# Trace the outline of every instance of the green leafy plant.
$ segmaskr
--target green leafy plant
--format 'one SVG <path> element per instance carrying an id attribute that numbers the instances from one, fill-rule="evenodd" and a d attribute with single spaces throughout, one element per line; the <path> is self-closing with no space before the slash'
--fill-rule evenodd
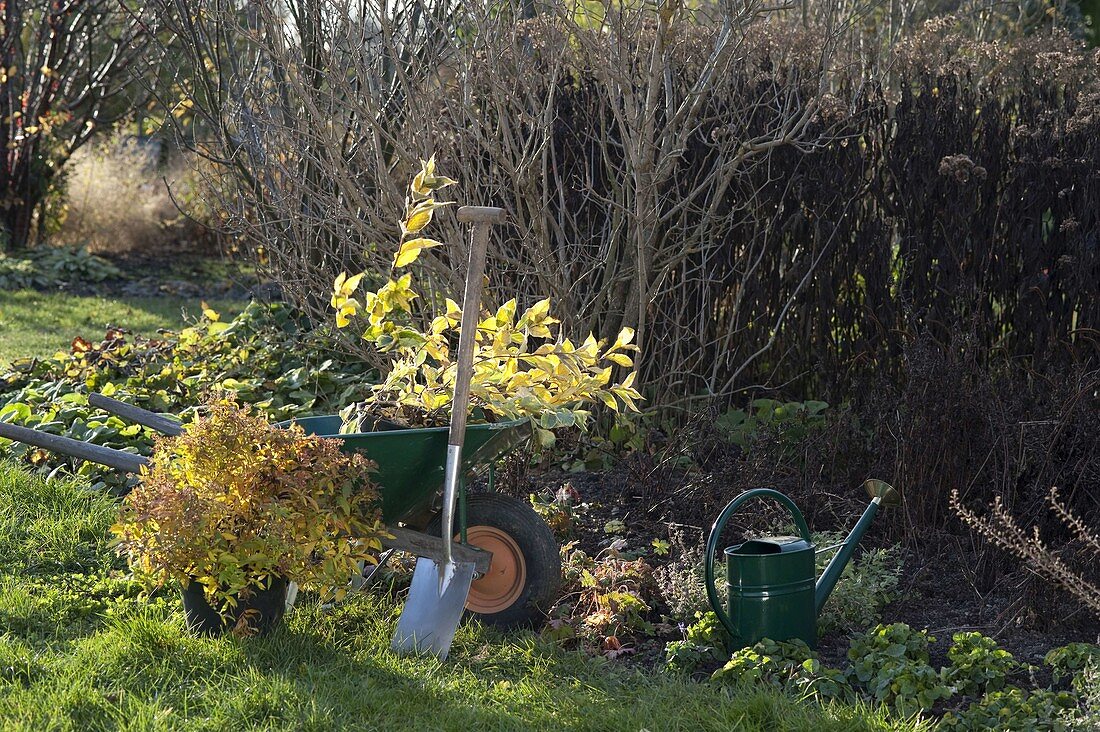
<path id="1" fill-rule="evenodd" d="M 896 623 L 889 625 L 879 625 L 869 631 L 854 638 L 848 653 L 850 664 L 848 678 L 859 682 L 875 700 L 892 705 L 904 716 L 931 708 L 937 700 L 949 698 L 953 692 L 939 673 L 929 665 L 928 644 L 935 640 L 924 630 L 915 632 L 905 623 Z"/>
<path id="2" fill-rule="evenodd" d="M 92 254 L 82 247 L 60 247 L 46 246 L 28 251 L 26 258 L 0 254 L 0 286 L 7 289 L 40 288 L 52 288 L 69 283 L 96 283 L 122 276 L 122 272 L 107 260 Z"/>
<path id="3" fill-rule="evenodd" d="M 1072 729 L 1076 730 L 1093 732 L 1100 728 L 1100 659 L 1093 659 L 1074 679 L 1074 688 L 1079 698 L 1079 709 L 1071 710 L 1066 716 Z"/>
<path id="4" fill-rule="evenodd" d="M 824 698 L 850 698 L 852 690 L 842 671 L 824 666 L 817 655 L 805 642 L 798 639 L 780 642 L 764 639 L 751 647 L 735 651 L 730 660 L 711 677 L 717 683 L 744 685 L 751 684 L 765 684 L 801 695 L 812 695 Z"/>
<path id="5" fill-rule="evenodd" d="M 1088 643 L 1079 642 L 1069 644 L 1050 650 L 1044 657 L 1043 662 L 1052 668 L 1052 676 L 1055 683 L 1068 679 L 1077 687 L 1083 672 L 1091 665 L 1100 665 L 1100 646 Z"/>
<path id="6" fill-rule="evenodd" d="M 823 426 L 825 421 L 824 414 L 829 405 L 823 401 L 783 402 L 772 399 L 761 398 L 751 401 L 747 409 L 729 409 L 715 420 L 715 425 L 727 439 L 743 448 L 748 447 L 754 437 L 762 430 L 776 430 L 784 441 L 794 445 L 812 430 Z"/>
<path id="7" fill-rule="evenodd" d="M 948 652 L 948 657 L 952 665 L 945 669 L 945 680 L 952 684 L 957 693 L 980 695 L 994 691 L 999 691 L 1005 687 L 1007 677 L 1019 670 L 1021 666 L 1009 652 L 1000 648 L 993 639 L 976 632 L 960 632 L 952 636 L 953 642 Z"/>
<path id="8" fill-rule="evenodd" d="M 672 558 L 665 561 L 656 568 L 654 574 L 661 595 L 669 609 L 671 618 L 675 621 L 683 623 L 711 611 L 704 584 L 703 569 L 703 551 L 698 541 L 689 541 L 681 528 L 673 528 L 670 532 L 670 543 L 672 551 Z"/>
<path id="9" fill-rule="evenodd" d="M 704 613 L 696 613 L 696 621 L 690 625 L 680 627 L 685 637 L 681 640 L 668 642 L 665 647 L 666 661 L 664 670 L 675 673 L 688 673 L 696 671 L 702 664 L 719 662 L 726 657 L 726 645 L 728 641 L 728 635 L 715 613 L 711 611 Z"/>
<path id="10" fill-rule="evenodd" d="M 882 608 L 896 598 L 898 584 L 902 566 L 901 547 L 896 545 L 891 547 L 866 549 L 850 561 L 843 571 L 840 579 L 818 617 L 819 634 L 840 631 L 863 631 L 879 622 Z M 847 538 L 845 534 L 838 532 L 813 532 L 813 542 L 817 547 L 826 547 L 841 543 Z M 816 568 L 819 576 L 833 555 L 826 551 L 816 555 Z"/>
<path id="11" fill-rule="evenodd" d="M 966 710 L 958 713 L 952 712 L 945 714 L 939 725 L 939 729 L 972 732 L 984 732 L 988 730 L 1011 732 L 1060 732 L 1071 729 L 1066 719 L 1066 715 L 1077 708 L 1076 700 L 1069 693 L 1044 690 L 1026 691 L 1012 687 L 1004 690 L 989 692 L 978 702 L 970 704 Z"/>
<path id="12" fill-rule="evenodd" d="M 276 420 L 336 410 L 366 389 L 373 375 L 359 360 L 342 355 L 323 331 L 309 330 L 287 305 L 251 303 L 232 321 L 224 321 L 209 308 L 199 322 L 176 333 L 165 332 L 159 338 L 144 338 L 111 328 L 99 342 L 75 337 L 70 350 L 49 357 L 18 360 L 0 374 L 0 419 L 55 434 L 150 456 L 153 445 L 153 432 L 88 406 L 87 395 L 94 390 L 156 412 L 171 412 L 186 421 L 212 391 L 229 392 Z M 18 458 L 45 473 L 69 466 L 98 488 L 125 489 L 125 479 L 112 470 L 87 462 L 77 465 L 56 454 L 0 438 L 0 454 Z"/>
<path id="13" fill-rule="evenodd" d="M 591 413 L 580 405 L 600 401 L 614 412 L 635 411 L 641 396 L 634 387 L 634 371 L 619 384 L 612 381 L 613 366 L 633 368 L 634 330 L 625 327 L 610 346 L 591 335 L 578 345 L 559 331 L 559 321 L 550 314 L 551 301 L 545 298 L 520 313 L 515 298 L 496 309 L 479 314 L 471 389 L 471 410 L 487 419 L 529 419 L 540 444 L 552 446 L 556 427 L 577 427 L 584 431 Z M 452 300 L 425 304 L 414 289 L 411 272 L 389 279 L 381 288 L 354 296 L 366 273 L 349 276 L 342 272 L 336 279 L 331 300 L 338 327 L 347 327 L 361 311 L 367 318 L 362 337 L 392 359 L 387 373 L 365 401 L 345 411 L 345 430 L 358 431 L 363 420 L 380 417 L 410 425 L 446 424 L 454 389 L 457 365 L 452 359 L 462 315 L 461 307 Z M 441 246 L 442 242 L 424 236 L 436 210 L 449 204 L 435 200 L 435 193 L 455 182 L 435 172 L 435 162 L 427 160 L 408 188 L 405 214 L 400 223 L 402 237 L 392 263 L 395 270 L 411 266 L 424 251 Z M 420 316 L 431 322 L 425 330 L 418 326 Z"/>
<path id="14" fill-rule="evenodd" d="M 631 651 L 623 642 L 633 636 L 652 632 L 653 626 L 647 619 L 656 591 L 652 567 L 642 558 L 627 558 L 611 547 L 593 558 L 570 542 L 562 547 L 564 593 L 549 613 L 550 619 L 542 634 L 545 638 L 558 642 L 566 642 L 614 658 Z"/>
<path id="15" fill-rule="evenodd" d="M 85 247 L 62 247 L 48 246 L 32 250 L 31 257 L 36 271 L 42 279 L 43 284 L 50 285 L 65 282 L 84 282 L 95 283 L 122 276 L 121 271 L 106 259 L 89 253 Z"/>
<path id="16" fill-rule="evenodd" d="M 22 289 L 36 286 L 39 275 L 32 260 L 15 257 L 7 256 L 0 253 L 0 289 L 11 290 Z"/>
<path id="17" fill-rule="evenodd" d="M 154 588 L 175 580 L 185 586 L 192 582 L 200 583 L 210 604 L 224 613 L 235 607 L 239 596 L 261 587 L 273 577 L 283 577 L 318 591 L 323 598 L 341 598 L 360 561 L 375 563 L 384 533 L 376 490 L 368 475 L 374 466 L 364 456 L 341 453 L 339 441 L 305 435 L 300 428 L 280 429 L 250 410 L 223 400 L 189 425 L 179 438 L 158 438 L 149 472 L 125 500 L 119 522 L 112 528 L 119 553 L 125 556 L 136 577 Z"/>
<path id="18" fill-rule="evenodd" d="M 570 483 L 565 483 L 556 491 L 543 491 L 539 493 L 529 495 L 529 500 L 533 509 L 547 524 L 559 540 L 563 541 L 573 538 L 576 527 L 576 519 L 587 511 L 587 504 L 580 503 L 580 496 Z"/>

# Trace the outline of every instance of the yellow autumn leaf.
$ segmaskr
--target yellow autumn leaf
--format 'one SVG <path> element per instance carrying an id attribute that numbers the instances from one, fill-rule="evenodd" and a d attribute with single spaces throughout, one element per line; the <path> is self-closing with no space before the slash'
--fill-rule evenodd
<path id="1" fill-rule="evenodd" d="M 431 222 L 434 210 L 449 204 L 449 202 L 440 203 L 431 198 L 428 198 L 414 205 L 407 213 L 406 219 L 402 223 L 402 230 L 405 234 L 418 232 L 424 228 Z"/>
<path id="2" fill-rule="evenodd" d="M 528 331 L 531 336 L 543 338 L 550 338 L 554 336 L 547 326 L 543 325 L 537 325 L 528 327 Z"/>
<path id="3" fill-rule="evenodd" d="M 424 185 L 425 172 L 423 170 L 415 176 L 411 185 L 410 188 L 415 197 L 425 197 L 431 194 L 431 189 Z"/>
<path id="4" fill-rule="evenodd" d="M 345 276 L 343 272 L 337 279 L 338 286 L 337 290 L 340 294 L 346 297 L 351 295 L 356 289 L 363 278 L 365 273 L 360 273 L 348 278 L 341 280 L 341 278 Z"/>
<path id="5" fill-rule="evenodd" d="M 220 315 L 215 311 L 204 301 L 200 301 L 202 312 L 205 317 L 212 322 L 216 322 L 220 320 Z"/>
<path id="6" fill-rule="evenodd" d="M 430 179 L 425 181 L 425 184 L 429 186 L 433 190 L 437 190 L 456 184 L 458 181 L 445 176 L 432 176 Z"/>
<path id="7" fill-rule="evenodd" d="M 523 315 L 523 319 L 531 323 L 541 323 L 548 314 L 551 303 L 548 297 L 536 303 L 526 310 Z"/>
<path id="8" fill-rule="evenodd" d="M 410 233 L 419 231 L 428 225 L 432 218 L 433 213 L 433 208 L 419 208 L 412 211 L 404 223 L 404 227 L 405 231 Z"/>
<path id="9" fill-rule="evenodd" d="M 515 297 L 499 307 L 495 315 L 495 319 L 497 323 L 497 327 L 509 326 L 512 324 L 515 314 L 517 305 Z"/>
<path id="10" fill-rule="evenodd" d="M 350 316 L 354 316 L 357 312 L 360 303 L 355 298 L 350 298 L 343 302 L 337 312 L 336 318 L 337 328 L 345 328 L 350 322 Z"/>
<path id="11" fill-rule="evenodd" d="M 398 251 L 395 255 L 394 262 L 394 267 L 404 267 L 416 260 L 422 250 L 431 248 L 441 246 L 442 242 L 429 238 L 416 238 L 404 242 Z"/>
<path id="12" fill-rule="evenodd" d="M 531 373 L 524 371 L 514 373 L 509 382 L 508 389 L 511 391 L 516 391 L 529 386 L 532 382 Z"/>
<path id="13" fill-rule="evenodd" d="M 346 272 L 342 272 L 334 279 L 333 290 L 333 294 L 330 300 L 330 305 L 334 308 L 339 308 L 342 297 L 342 289 L 347 277 Z"/>
<path id="14" fill-rule="evenodd" d="M 433 155 L 428 161 L 421 160 L 422 169 L 414 178 L 410 188 L 413 199 L 419 199 L 427 197 L 434 191 L 453 185 L 456 181 L 445 176 L 436 176 L 435 171 L 435 159 Z"/>
<path id="15" fill-rule="evenodd" d="M 607 406 L 615 412 L 619 412 L 619 405 L 611 394 L 603 391 L 596 392 L 598 398 Z"/>
<path id="16" fill-rule="evenodd" d="M 633 362 L 629 357 L 624 354 L 618 353 L 605 353 L 605 358 L 621 366 L 629 368 L 633 366 Z"/>
<path id="17" fill-rule="evenodd" d="M 446 344 L 430 340 L 424 344 L 424 353 L 439 361 L 446 359 L 447 353 Z M 428 381 L 431 378 L 429 374 L 425 373 L 425 377 Z M 427 370 L 425 366 L 425 372 Z"/>
<path id="18" fill-rule="evenodd" d="M 444 316 L 436 316 L 432 321 L 430 328 L 431 335 L 439 335 L 446 331 L 449 326 L 448 319 Z"/>

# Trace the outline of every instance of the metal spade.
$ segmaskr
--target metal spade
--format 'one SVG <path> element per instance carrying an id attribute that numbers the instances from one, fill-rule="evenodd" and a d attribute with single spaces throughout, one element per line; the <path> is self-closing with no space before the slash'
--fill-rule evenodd
<path id="1" fill-rule="evenodd" d="M 474 563 L 456 561 L 453 555 L 454 519 L 473 367 L 473 360 L 490 226 L 504 221 L 506 212 L 500 208 L 464 206 L 458 209 L 457 216 L 460 222 L 473 224 L 469 263 L 466 276 L 457 359 L 456 379 L 449 428 L 442 510 L 442 556 L 440 560 L 418 557 L 409 594 L 398 623 L 391 647 L 398 653 L 432 653 L 442 660 L 446 658 L 462 615 L 475 573 Z"/>

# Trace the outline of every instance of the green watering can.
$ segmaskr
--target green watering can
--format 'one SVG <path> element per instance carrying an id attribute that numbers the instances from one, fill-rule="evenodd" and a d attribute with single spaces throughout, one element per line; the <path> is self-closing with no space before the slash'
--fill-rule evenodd
<path id="1" fill-rule="evenodd" d="M 820 550 L 812 543 L 810 531 L 801 512 L 790 498 L 775 490 L 764 488 L 749 490 L 739 495 L 726 506 L 712 526 L 708 540 L 705 558 L 705 584 L 711 606 L 731 637 L 731 650 L 748 647 L 765 638 L 780 641 L 798 638 L 815 648 L 817 639 L 817 617 L 862 537 L 882 504 L 892 505 L 900 503 L 900 493 L 883 481 L 870 479 L 863 486 L 872 500 L 845 541 L 839 545 Z M 745 503 L 753 498 L 772 498 L 789 511 L 801 537 L 781 536 L 758 538 L 725 548 L 728 604 L 724 608 L 715 586 L 714 559 L 723 530 L 729 518 Z M 815 560 L 816 552 L 839 549 L 820 577 L 816 579 Z"/>

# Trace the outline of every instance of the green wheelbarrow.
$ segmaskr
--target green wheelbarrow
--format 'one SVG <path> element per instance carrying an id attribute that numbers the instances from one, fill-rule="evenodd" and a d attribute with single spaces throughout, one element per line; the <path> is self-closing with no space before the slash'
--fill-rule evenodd
<path id="1" fill-rule="evenodd" d="M 561 574 L 560 550 L 551 530 L 526 502 L 494 491 L 493 462 L 527 441 L 531 432 L 526 420 L 467 426 L 461 464 L 464 476 L 487 468 L 489 492 L 467 493 L 465 481 L 459 484 L 454 558 L 474 565 L 476 573 L 466 604 L 467 611 L 486 623 L 502 627 L 524 626 L 540 619 L 556 598 Z M 380 489 L 383 519 L 392 538 L 382 541 L 386 551 L 402 551 L 439 561 L 443 555 L 440 510 L 449 428 L 402 429 L 384 422 L 375 423 L 373 431 L 339 435 L 340 416 L 330 415 L 293 419 L 279 426 L 298 425 L 308 434 L 342 440 L 344 451 L 363 454 L 378 465 L 375 480 Z M 138 473 L 148 460 L 142 456 L 0 422 L 0 436 L 112 467 L 125 472 Z M 98 394 L 91 394 L 88 404 L 171 436 L 182 431 L 177 421 Z"/>
<path id="2" fill-rule="evenodd" d="M 494 491 L 494 462 L 529 439 L 529 422 L 523 420 L 467 426 L 461 465 L 464 476 L 487 467 L 489 492 L 467 494 L 465 481 L 460 482 L 457 509 L 455 558 L 474 563 L 477 573 L 466 602 L 466 609 L 484 622 L 503 627 L 522 626 L 540 618 L 557 597 L 561 573 L 560 548 L 550 529 L 526 502 Z M 294 419 L 280 425 L 298 424 L 306 433 L 342 440 L 344 451 L 361 453 L 378 464 L 375 480 L 380 486 L 383 519 L 394 538 L 384 543 L 388 549 L 397 549 L 438 560 L 442 559 L 441 524 L 441 501 L 448 441 L 448 427 L 405 429 L 379 421 L 370 432 L 339 434 L 340 416 L 331 415 Z"/>

